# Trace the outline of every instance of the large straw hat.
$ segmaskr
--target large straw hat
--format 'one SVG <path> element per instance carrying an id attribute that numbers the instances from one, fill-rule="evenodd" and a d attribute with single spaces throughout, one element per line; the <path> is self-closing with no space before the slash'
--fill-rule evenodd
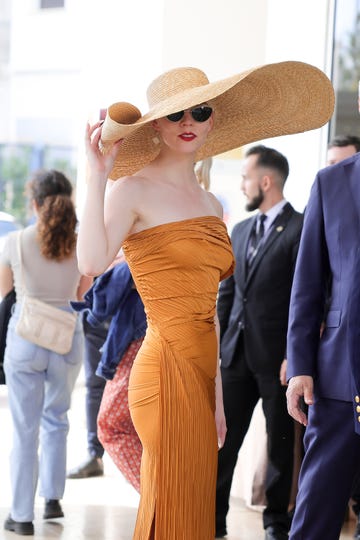
<path id="1" fill-rule="evenodd" d="M 334 93 L 331 83 L 325 74 L 317 68 L 305 63 L 293 61 L 279 63 L 264 65 L 216 82 L 211 83 L 201 70 L 190 67 L 177 68 L 163 74 L 152 82 L 147 91 L 149 110 L 143 117 L 136 107 L 128 103 L 115 103 L 109 107 L 103 127 L 100 145 L 104 152 L 115 141 L 124 138 L 109 178 L 114 179 L 135 173 L 157 157 L 162 144 L 151 124 L 152 120 L 207 102 L 214 108 L 214 127 L 196 157 L 197 161 L 265 138 L 302 132 L 323 126 L 331 117 L 334 106 Z"/>

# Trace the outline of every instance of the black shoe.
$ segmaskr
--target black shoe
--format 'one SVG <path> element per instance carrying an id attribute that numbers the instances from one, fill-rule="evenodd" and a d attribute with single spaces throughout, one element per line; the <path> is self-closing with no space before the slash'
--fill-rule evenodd
<path id="1" fill-rule="evenodd" d="M 227 536 L 227 530 L 225 526 L 221 527 L 216 527 L 216 531 L 215 536 L 216 539 L 221 538 L 223 538 Z"/>
<path id="2" fill-rule="evenodd" d="M 288 532 L 282 527 L 278 525 L 269 525 L 265 530 L 265 540 L 288 540 Z"/>
<path id="3" fill-rule="evenodd" d="M 354 539 L 356 540 L 360 540 L 360 513 L 357 518 L 357 523 L 356 528 L 354 534 Z"/>
<path id="4" fill-rule="evenodd" d="M 90 457 L 79 466 L 69 471 L 66 478 L 73 479 L 101 476 L 104 474 L 104 470 L 102 458 L 98 457 Z"/>
<path id="5" fill-rule="evenodd" d="M 34 535 L 34 527 L 33 522 L 18 522 L 12 519 L 10 514 L 4 524 L 4 529 L 10 531 L 14 532 L 19 535 Z"/>
<path id="6" fill-rule="evenodd" d="M 43 517 L 43 519 L 53 519 L 57 518 L 64 517 L 64 514 L 60 504 L 59 500 L 55 499 L 50 499 L 52 500 L 46 500 L 45 503 L 45 507 Z"/>

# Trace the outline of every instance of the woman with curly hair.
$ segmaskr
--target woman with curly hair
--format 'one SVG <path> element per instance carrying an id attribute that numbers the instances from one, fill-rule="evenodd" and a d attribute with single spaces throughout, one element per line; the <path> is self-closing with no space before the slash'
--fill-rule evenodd
<path id="1" fill-rule="evenodd" d="M 9 235 L 0 258 L 0 293 L 2 297 L 15 286 L 17 301 L 9 324 L 4 363 L 10 408 L 13 424 L 13 446 L 10 461 L 10 472 L 13 495 L 11 511 L 4 525 L 5 529 L 21 535 L 34 535 L 34 501 L 38 478 L 40 482 L 40 495 L 45 498 L 44 520 L 64 516 L 59 500 L 63 497 L 66 475 L 66 447 L 69 425 L 67 415 L 70 405 L 71 396 L 82 362 L 83 333 L 80 318 L 77 322 L 71 348 L 68 354 L 60 354 L 39 346 L 17 334 L 16 327 L 25 290 L 27 294 L 60 309 L 70 311 L 69 300 L 81 299 L 90 284 L 90 279 L 81 276 L 78 269 L 75 250 L 76 242 L 76 216 L 72 198 L 72 184 L 62 173 L 55 170 L 38 171 L 29 183 L 28 190 L 37 219 L 36 223 Z M 40 460 L 38 456 L 39 441 L 41 449 Z"/>

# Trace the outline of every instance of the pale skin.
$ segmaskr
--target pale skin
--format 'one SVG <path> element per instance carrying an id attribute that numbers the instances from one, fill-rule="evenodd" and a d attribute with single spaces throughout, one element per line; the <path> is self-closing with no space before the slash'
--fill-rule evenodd
<path id="1" fill-rule="evenodd" d="M 195 157 L 197 150 L 201 147 L 212 128 L 214 120 L 212 115 L 206 122 L 201 123 L 194 121 L 189 111 L 185 111 L 183 118 L 178 122 L 170 122 L 166 117 L 153 121 L 152 126 L 161 141 L 161 149 L 157 158 L 133 176 L 118 179 L 109 191 L 109 196 L 105 196 L 105 188 L 122 140 L 115 143 L 105 155 L 100 152 L 101 122 L 91 126 L 87 126 L 85 138 L 86 151 L 89 165 L 89 171 L 86 201 L 79 229 L 77 250 L 80 272 L 89 275 L 99 275 L 111 264 L 126 238 L 131 234 L 159 225 L 204 216 L 216 216 L 222 219 L 222 207 L 218 200 L 199 186 L 194 170 Z M 226 433 L 226 425 L 223 407 L 221 377 L 218 365 L 216 380 L 216 411 L 215 416 L 219 447 L 223 446 Z M 218 324 L 217 316 L 215 322 L 218 336 Z"/>
<path id="2" fill-rule="evenodd" d="M 245 196 L 249 202 L 258 195 L 258 194 L 261 189 L 265 197 L 258 207 L 260 212 L 265 213 L 284 198 L 282 184 L 279 174 L 274 170 L 268 167 L 262 166 L 257 164 L 258 155 L 250 155 L 243 161 L 242 172 L 242 177 L 241 188 Z"/>
<path id="3" fill-rule="evenodd" d="M 302 375 L 293 377 L 290 379 L 286 394 L 287 396 L 287 406 L 289 414 L 297 421 L 305 426 L 307 425 L 307 416 L 301 408 L 301 400 L 303 397 L 305 404 L 311 406 L 313 403 L 313 377 Z"/>

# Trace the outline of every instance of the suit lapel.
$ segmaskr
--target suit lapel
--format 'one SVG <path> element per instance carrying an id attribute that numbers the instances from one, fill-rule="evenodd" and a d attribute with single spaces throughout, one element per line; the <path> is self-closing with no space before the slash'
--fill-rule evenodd
<path id="1" fill-rule="evenodd" d="M 284 207 L 282 211 L 276 218 L 273 223 L 269 234 L 264 243 L 260 248 L 256 256 L 253 261 L 249 270 L 247 274 L 246 281 L 246 286 L 248 285 L 256 271 L 260 263 L 265 255 L 269 250 L 274 243 L 279 239 L 285 230 L 290 217 L 294 214 L 294 209 L 288 202 Z"/>

